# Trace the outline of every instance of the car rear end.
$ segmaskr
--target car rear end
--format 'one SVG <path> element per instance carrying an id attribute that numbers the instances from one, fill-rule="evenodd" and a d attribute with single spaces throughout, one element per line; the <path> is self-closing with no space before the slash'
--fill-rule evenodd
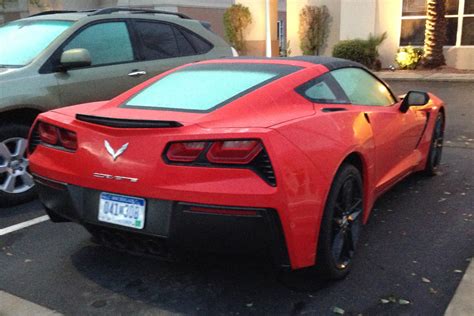
<path id="1" fill-rule="evenodd" d="M 40 198 L 52 219 L 80 222 L 105 242 L 133 251 L 167 254 L 168 249 L 192 249 L 253 251 L 270 249 L 282 264 L 288 264 L 280 223 L 275 209 L 280 208 L 281 194 L 276 182 L 275 170 L 263 144 L 271 132 L 263 129 L 246 132 L 244 140 L 239 129 L 206 130 L 195 125 L 177 127 L 168 122 L 158 127 L 133 127 L 134 121 L 126 121 L 127 129 L 108 126 L 103 124 L 123 124 L 122 120 L 107 120 L 91 122 L 87 117 L 75 118 L 52 112 L 40 116 L 32 131 L 30 149 L 31 169 L 36 181 Z M 114 158 L 123 147 L 122 153 Z"/>
<path id="2" fill-rule="evenodd" d="M 183 250 L 196 250 L 269 253 L 278 266 L 289 266 L 290 260 L 287 244 L 292 238 L 283 236 L 292 230 L 288 210 L 288 188 L 283 179 L 301 176 L 291 172 L 296 158 L 299 170 L 308 159 L 296 150 L 294 155 L 276 155 L 284 148 L 288 153 L 295 149 L 293 145 L 277 132 L 266 125 L 313 113 L 313 106 L 301 107 L 301 111 L 284 111 L 285 105 L 293 109 L 295 94 L 287 94 L 285 89 L 293 91 L 289 86 L 282 90 L 283 77 L 303 68 L 292 66 L 271 66 L 263 64 L 233 64 L 228 60 L 229 65 L 209 62 L 185 67 L 163 75 L 108 102 L 100 102 L 60 109 L 39 115 L 31 132 L 29 149 L 31 170 L 37 182 L 40 199 L 53 221 L 74 221 L 80 223 L 105 243 L 132 251 L 164 255 Z M 272 112 L 276 103 L 269 93 L 279 99 L 282 108 L 278 118 Z M 273 84 L 278 94 L 267 88 Z"/>

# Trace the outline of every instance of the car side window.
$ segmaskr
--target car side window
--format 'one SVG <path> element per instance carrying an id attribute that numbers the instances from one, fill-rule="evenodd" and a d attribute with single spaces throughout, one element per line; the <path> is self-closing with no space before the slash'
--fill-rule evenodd
<path id="1" fill-rule="evenodd" d="M 181 31 L 188 40 L 191 43 L 198 54 L 203 54 L 208 52 L 214 47 L 210 43 L 197 36 L 197 35 L 191 32 L 186 30 Z"/>
<path id="2" fill-rule="evenodd" d="M 385 85 L 367 72 L 365 70 L 357 68 L 343 68 L 332 71 L 331 74 L 342 88 L 352 104 L 360 105 L 383 106 L 388 106 L 393 104 L 396 102 L 391 93 Z"/>
<path id="3" fill-rule="evenodd" d="M 349 101 L 342 90 L 332 76 L 328 73 L 318 76 L 318 77 L 307 82 L 296 89 L 296 91 L 306 98 L 314 102 L 318 103 L 339 104 L 345 104 L 349 103 Z"/>
<path id="4" fill-rule="evenodd" d="M 140 37 L 142 44 L 142 57 L 146 60 L 151 60 L 177 57 L 181 56 L 180 51 L 173 27 L 165 23 L 142 21 L 136 21 L 136 31 Z"/>
<path id="5" fill-rule="evenodd" d="M 63 49 L 66 50 L 77 48 L 83 48 L 88 50 L 90 54 L 92 63 L 93 66 L 129 62 L 134 60 L 134 54 L 127 26 L 125 22 L 104 22 L 106 23 L 95 24 L 84 29 L 69 42 Z"/>
<path id="6" fill-rule="evenodd" d="M 196 54 L 196 50 L 194 48 L 191 44 L 179 29 L 175 28 L 174 29 L 178 46 L 181 56 L 185 56 L 194 55 Z"/>

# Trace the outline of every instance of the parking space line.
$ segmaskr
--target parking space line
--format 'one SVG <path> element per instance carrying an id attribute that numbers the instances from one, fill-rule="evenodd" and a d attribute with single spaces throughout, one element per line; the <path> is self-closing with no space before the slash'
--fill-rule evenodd
<path id="1" fill-rule="evenodd" d="M 0 315 L 10 316 L 21 315 L 49 316 L 61 316 L 61 314 L 57 312 L 36 304 L 5 292 L 0 291 Z"/>
<path id="2" fill-rule="evenodd" d="M 45 216 L 38 217 L 21 223 L 17 224 L 1 229 L 0 230 L 0 236 L 1 236 L 14 232 L 33 225 L 49 220 L 49 216 L 47 215 L 43 215 Z"/>

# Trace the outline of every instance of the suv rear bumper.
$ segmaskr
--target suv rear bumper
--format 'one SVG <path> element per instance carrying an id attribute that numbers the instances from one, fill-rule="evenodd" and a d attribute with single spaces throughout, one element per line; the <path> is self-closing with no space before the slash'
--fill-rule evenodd
<path id="1" fill-rule="evenodd" d="M 279 217 L 274 209 L 206 205 L 154 199 L 147 199 L 147 208 L 145 218 L 145 227 L 140 230 L 120 226 L 99 221 L 98 216 L 100 191 L 54 181 L 41 177 L 35 176 L 38 193 L 47 213 L 53 222 L 70 221 L 79 223 L 85 227 L 104 244 L 128 251 L 162 256 L 164 257 L 183 252 L 205 251 L 227 253 L 259 253 L 266 252 L 270 254 L 276 266 L 286 268 L 290 266 L 288 253 Z"/>

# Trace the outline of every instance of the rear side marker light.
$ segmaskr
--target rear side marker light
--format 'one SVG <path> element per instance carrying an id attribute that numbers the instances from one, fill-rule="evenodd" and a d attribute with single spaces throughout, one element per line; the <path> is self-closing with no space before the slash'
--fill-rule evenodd
<path id="1" fill-rule="evenodd" d="M 196 160 L 206 147 L 206 142 L 182 142 L 180 143 L 175 143 L 171 144 L 168 150 L 166 155 L 169 160 L 175 162 L 192 162 Z"/>
<path id="2" fill-rule="evenodd" d="M 211 147 L 207 153 L 207 158 L 211 163 L 222 164 L 239 164 L 243 165 L 248 164 L 261 152 L 263 147 L 259 141 L 255 140 L 232 140 L 230 141 L 220 141 L 213 143 Z"/>
<path id="3" fill-rule="evenodd" d="M 58 142 L 58 128 L 52 125 L 42 122 L 40 122 L 38 128 L 39 135 L 41 140 L 45 143 L 52 145 L 56 145 Z"/>

